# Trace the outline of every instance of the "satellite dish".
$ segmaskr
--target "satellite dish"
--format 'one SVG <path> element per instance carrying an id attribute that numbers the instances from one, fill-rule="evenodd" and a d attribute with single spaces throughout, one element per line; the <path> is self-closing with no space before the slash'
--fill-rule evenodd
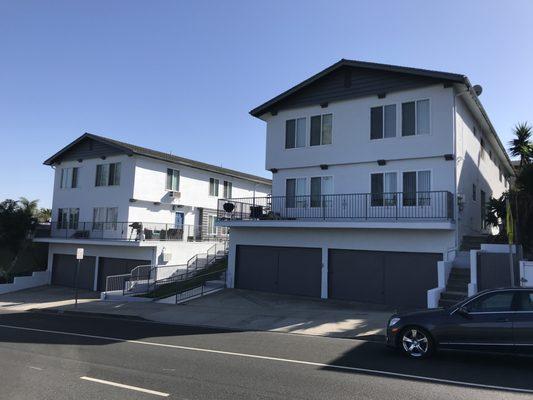
<path id="1" fill-rule="evenodd" d="M 477 96 L 480 96 L 483 90 L 481 86 L 479 85 L 475 85 L 474 84 L 473 89 Z"/>

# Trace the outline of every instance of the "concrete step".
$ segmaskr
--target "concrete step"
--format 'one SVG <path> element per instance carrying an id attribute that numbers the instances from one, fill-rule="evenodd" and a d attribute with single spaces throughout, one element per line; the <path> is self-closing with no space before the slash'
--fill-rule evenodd
<path id="1" fill-rule="evenodd" d="M 466 293 L 468 290 L 468 282 L 449 282 L 446 286 L 446 291 L 453 292 L 457 292 Z"/>
<path id="2" fill-rule="evenodd" d="M 441 294 L 441 300 L 448 300 L 457 302 L 467 297 L 467 292 L 446 291 Z"/>

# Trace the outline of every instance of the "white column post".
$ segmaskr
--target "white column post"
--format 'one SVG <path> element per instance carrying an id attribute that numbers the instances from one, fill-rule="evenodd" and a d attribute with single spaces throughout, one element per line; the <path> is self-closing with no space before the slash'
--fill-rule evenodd
<path id="1" fill-rule="evenodd" d="M 328 267 L 329 269 L 328 260 L 328 247 L 322 247 L 322 260 L 321 293 L 321 298 L 323 299 L 327 299 L 328 297 Z"/>

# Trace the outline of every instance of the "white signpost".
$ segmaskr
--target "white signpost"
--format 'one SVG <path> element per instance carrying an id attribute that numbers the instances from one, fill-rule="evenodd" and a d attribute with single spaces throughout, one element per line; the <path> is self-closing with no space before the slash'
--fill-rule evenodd
<path id="1" fill-rule="evenodd" d="M 84 256 L 84 248 L 77 248 L 76 255 L 77 263 L 75 275 L 75 307 L 77 307 L 78 301 L 78 277 L 80 266 L 81 260 L 83 260 Z"/>

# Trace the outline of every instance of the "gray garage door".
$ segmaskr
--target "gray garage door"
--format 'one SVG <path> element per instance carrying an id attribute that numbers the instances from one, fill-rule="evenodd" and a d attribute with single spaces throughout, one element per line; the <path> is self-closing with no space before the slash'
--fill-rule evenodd
<path id="1" fill-rule="evenodd" d="M 99 257 L 98 287 L 97 285 L 98 291 L 104 291 L 106 288 L 106 280 L 108 276 L 115 275 L 127 274 L 131 272 L 131 270 L 137 266 L 151 264 L 151 260 L 140 260 L 117 258 Z"/>
<path id="2" fill-rule="evenodd" d="M 75 277 L 77 262 L 75 255 L 59 254 L 54 254 L 53 258 L 52 277 L 52 284 L 56 285 L 74 287 Z M 85 256 L 81 262 L 78 277 L 78 287 L 82 289 L 93 290 L 95 273 L 95 257 L 89 256 Z"/>
<path id="3" fill-rule="evenodd" d="M 329 298 L 349 300 L 389 305 L 396 307 L 427 307 L 427 290 L 437 286 L 437 262 L 442 259 L 442 254 L 430 253 L 387 252 L 332 249 L 329 253 Z"/>
<path id="4" fill-rule="evenodd" d="M 307 248 L 259 246 L 237 246 L 236 274 L 235 287 L 239 288 L 285 294 L 320 297 L 321 291 L 321 249 Z"/>

